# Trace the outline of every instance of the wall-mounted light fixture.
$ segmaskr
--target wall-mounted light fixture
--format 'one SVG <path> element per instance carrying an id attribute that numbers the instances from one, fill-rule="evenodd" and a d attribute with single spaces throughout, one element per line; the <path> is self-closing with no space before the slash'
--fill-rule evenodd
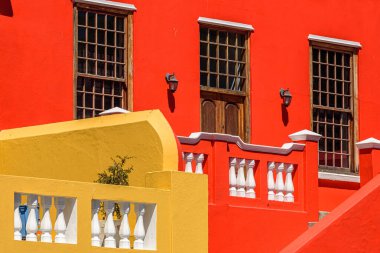
<path id="1" fill-rule="evenodd" d="M 169 90 L 173 93 L 177 90 L 178 85 L 178 81 L 174 73 L 170 74 L 171 73 L 167 73 L 165 77 L 166 77 L 166 80 L 169 86 Z"/>
<path id="2" fill-rule="evenodd" d="M 281 88 L 280 91 L 280 95 L 283 100 L 283 105 L 284 103 L 285 107 L 288 107 L 290 105 L 292 98 L 292 96 L 289 90 L 290 89 L 285 89 Z"/>

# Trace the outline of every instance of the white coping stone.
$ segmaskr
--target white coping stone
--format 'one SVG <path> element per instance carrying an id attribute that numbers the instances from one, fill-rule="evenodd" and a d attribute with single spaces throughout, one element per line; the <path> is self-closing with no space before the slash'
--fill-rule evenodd
<path id="1" fill-rule="evenodd" d="M 380 149 L 380 141 L 377 139 L 372 137 L 367 139 L 366 139 L 360 142 L 357 142 L 356 145 L 358 149 L 366 149 L 370 148 L 375 149 Z"/>
<path id="2" fill-rule="evenodd" d="M 304 129 L 304 130 L 294 133 L 289 135 L 289 138 L 293 141 L 319 141 L 319 139 L 323 136 L 321 135 L 316 133 L 309 130 Z"/>
<path id="3" fill-rule="evenodd" d="M 326 172 L 318 172 L 318 177 L 319 179 L 336 181 L 351 182 L 356 183 L 360 183 L 360 176 L 350 175 L 334 173 Z"/>
<path id="4" fill-rule="evenodd" d="M 83 3 L 93 5 L 95 6 L 108 7 L 121 10 L 130 11 L 135 11 L 137 10 L 135 6 L 133 4 L 129 4 L 111 1 L 105 0 L 74 0 L 75 3 Z"/>
<path id="5" fill-rule="evenodd" d="M 116 114 L 123 114 L 130 113 L 130 111 L 117 107 L 113 107 L 115 108 L 112 108 L 108 110 L 106 110 L 98 114 L 101 116 Z"/>
<path id="6" fill-rule="evenodd" d="M 362 47 L 361 43 L 353 41 L 345 40 L 334 38 L 326 37 L 317 35 L 309 34 L 307 38 L 311 41 L 324 42 L 337 45 L 345 46 L 354 48 L 358 48 L 360 49 Z"/>
<path id="7" fill-rule="evenodd" d="M 254 31 L 253 25 L 241 23 L 228 21 L 210 18 L 203 17 L 199 17 L 198 20 L 199 23 L 202 24 L 219 26 L 223 27 L 232 28 L 245 31 Z"/>
<path id="8" fill-rule="evenodd" d="M 281 147 L 266 146 L 262 145 L 248 144 L 242 141 L 239 136 L 225 134 L 215 133 L 197 132 L 192 134 L 188 137 L 178 136 L 180 143 L 185 144 L 193 145 L 197 144 L 201 140 L 206 140 L 223 141 L 227 142 L 234 143 L 241 149 L 247 151 L 257 152 L 286 155 L 294 151 L 303 151 L 305 147 L 305 144 L 295 143 L 286 143 Z"/>

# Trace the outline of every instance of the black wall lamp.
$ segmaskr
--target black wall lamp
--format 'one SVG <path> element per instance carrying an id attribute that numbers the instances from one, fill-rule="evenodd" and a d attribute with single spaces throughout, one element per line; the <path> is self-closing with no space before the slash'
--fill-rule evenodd
<path id="1" fill-rule="evenodd" d="M 169 90 L 173 93 L 177 90 L 178 85 L 178 81 L 174 73 L 170 74 L 171 73 L 167 73 L 165 77 L 167 82 L 169 86 Z"/>
<path id="2" fill-rule="evenodd" d="M 292 98 L 292 96 L 289 90 L 290 89 L 285 89 L 281 88 L 280 91 L 280 95 L 283 100 L 283 105 L 284 103 L 285 107 L 288 107 L 290 105 Z"/>

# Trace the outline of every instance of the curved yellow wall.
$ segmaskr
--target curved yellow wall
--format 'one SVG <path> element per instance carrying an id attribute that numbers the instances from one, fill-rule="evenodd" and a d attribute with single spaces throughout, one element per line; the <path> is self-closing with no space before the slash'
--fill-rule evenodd
<path id="1" fill-rule="evenodd" d="M 178 164 L 178 153 L 175 137 L 170 126 L 159 110 L 153 110 L 123 114 L 112 115 L 95 118 L 7 130 L 0 131 L 0 174 L 59 179 L 90 182 L 94 181 L 97 177 L 97 173 L 102 171 L 112 164 L 111 158 L 121 155 L 134 156 L 128 163 L 134 165 L 134 171 L 130 178 L 130 186 L 145 186 L 145 173 L 156 171 L 176 171 Z"/>

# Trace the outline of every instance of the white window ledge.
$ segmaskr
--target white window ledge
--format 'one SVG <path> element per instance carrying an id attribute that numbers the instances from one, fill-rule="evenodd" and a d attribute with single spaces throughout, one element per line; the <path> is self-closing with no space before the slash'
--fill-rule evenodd
<path id="1" fill-rule="evenodd" d="M 318 177 L 319 179 L 335 181 L 350 182 L 356 183 L 360 183 L 360 178 L 359 176 L 343 174 L 334 173 L 326 172 L 318 172 Z"/>
<path id="2" fill-rule="evenodd" d="M 234 22 L 216 19 L 209 18 L 203 17 L 199 17 L 198 19 L 198 23 L 208 25 L 212 25 L 221 27 L 232 28 L 237 30 L 248 31 L 254 31 L 254 29 L 252 25 Z"/>
<path id="3" fill-rule="evenodd" d="M 74 3 L 80 3 L 87 4 L 95 6 L 106 7 L 120 10 L 129 11 L 135 11 L 137 10 L 135 6 L 133 4 L 129 4 L 111 1 L 105 0 L 74 0 Z"/>
<path id="4" fill-rule="evenodd" d="M 309 34 L 308 38 L 310 42 L 311 41 L 321 42 L 328 43 L 343 46 L 349 47 L 356 48 L 360 49 L 362 47 L 361 43 L 353 41 L 345 40 L 334 38 L 326 37 L 317 35 Z"/>

